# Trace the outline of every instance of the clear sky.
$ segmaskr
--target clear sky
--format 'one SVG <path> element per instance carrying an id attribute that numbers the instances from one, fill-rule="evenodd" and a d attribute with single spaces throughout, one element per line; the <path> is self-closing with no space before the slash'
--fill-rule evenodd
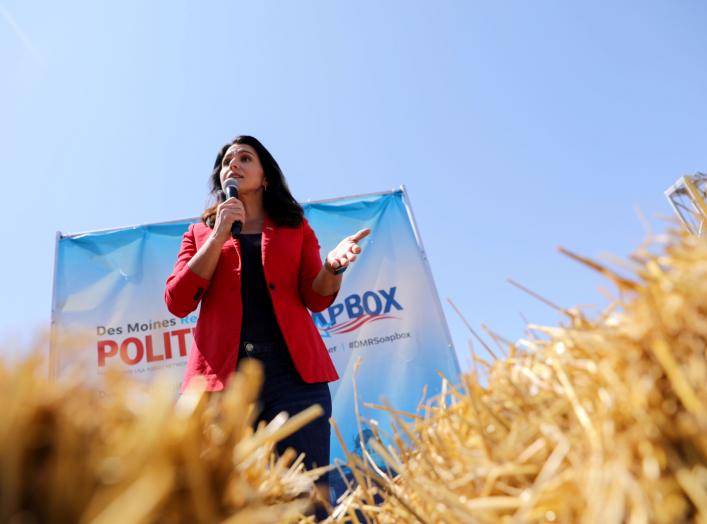
<path id="1" fill-rule="evenodd" d="M 505 283 L 510 276 L 561 305 L 603 304 L 598 277 L 555 252 L 558 244 L 592 257 L 628 254 L 646 235 L 635 209 L 639 208 L 659 230 L 666 226 L 656 217 L 672 213 L 662 192 L 680 176 L 707 169 L 707 4 L 699 0 L 562 2 L 558 1 L 219 1 L 206 2 L 122 0 L 118 2 L 0 0 L 0 171 L 2 178 L 0 217 L 4 225 L 0 338 L 27 337 L 50 320 L 55 231 L 68 233 L 190 217 L 201 213 L 207 198 L 207 179 L 218 146 L 239 133 L 258 136 L 280 162 L 296 197 L 303 201 L 391 189 L 406 184 L 441 298 L 451 297 L 474 326 L 485 323 L 511 340 L 523 335 L 521 313 L 532 322 L 557 324 L 558 314 Z M 466 362 L 466 331 L 446 302 L 445 310 L 462 363 Z"/>

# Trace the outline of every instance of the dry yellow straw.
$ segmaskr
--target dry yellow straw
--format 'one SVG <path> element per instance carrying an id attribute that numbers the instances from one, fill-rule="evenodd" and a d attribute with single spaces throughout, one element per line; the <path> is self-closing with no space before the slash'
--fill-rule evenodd
<path id="1" fill-rule="evenodd" d="M 95 524 L 151 522 L 197 523 L 242 523 L 298 522 L 315 497 L 314 481 L 318 472 L 305 472 L 302 461 L 291 451 L 276 459 L 273 453 L 274 443 L 323 413 L 318 405 L 288 420 L 286 415 L 253 433 L 254 405 L 263 375 L 256 362 L 245 362 L 225 393 L 207 395 L 203 383 L 195 381 L 176 404 L 169 384 L 158 380 L 148 388 L 113 373 L 107 379 L 108 397 L 100 398 L 97 392 L 81 385 L 78 378 L 48 383 L 37 360 L 31 360 L 11 369 L 0 364 L 0 392 L 5 410 L 0 420 L 0 522 L 90 523 Z"/>
<path id="2" fill-rule="evenodd" d="M 509 357 L 489 364 L 488 386 L 483 387 L 472 372 L 462 377 L 463 390 L 448 387 L 424 415 L 417 413 L 404 423 L 401 412 L 382 406 L 396 422 L 393 446 L 370 440 L 369 444 L 397 475 L 392 477 L 364 458 L 346 455 L 357 482 L 343 497 L 330 518 L 331 522 L 430 523 L 562 522 L 641 523 L 707 522 L 707 240 L 675 233 L 657 255 L 643 248 L 627 266 L 636 270 L 628 279 L 593 261 L 565 252 L 605 276 L 619 288 L 621 299 L 593 321 L 576 310 L 566 310 L 568 325 L 553 327 L 528 326 L 537 334 L 508 347 Z"/>

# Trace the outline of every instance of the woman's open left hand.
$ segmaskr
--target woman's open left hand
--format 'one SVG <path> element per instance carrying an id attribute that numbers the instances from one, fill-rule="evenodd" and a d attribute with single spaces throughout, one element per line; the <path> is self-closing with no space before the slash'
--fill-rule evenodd
<path id="1" fill-rule="evenodd" d="M 359 231 L 353 235 L 345 237 L 326 257 L 327 264 L 334 270 L 345 267 L 356 260 L 357 256 L 361 253 L 362 249 L 357 243 L 370 234 L 371 230 L 367 228 Z"/>

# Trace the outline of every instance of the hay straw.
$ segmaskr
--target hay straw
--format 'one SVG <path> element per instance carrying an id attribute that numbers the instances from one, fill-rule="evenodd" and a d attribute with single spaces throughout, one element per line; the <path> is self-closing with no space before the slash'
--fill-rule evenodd
<path id="1" fill-rule="evenodd" d="M 95 524 L 151 522 L 186 523 L 246 523 L 295 522 L 305 519 L 304 512 L 315 498 L 314 481 L 319 472 L 305 472 L 302 460 L 291 450 L 277 459 L 272 451 L 277 441 L 323 413 L 318 405 L 288 420 L 286 415 L 253 431 L 255 404 L 263 374 L 258 364 L 245 361 L 225 392 L 208 395 L 203 383 L 195 380 L 175 405 L 172 388 L 160 380 L 147 387 L 114 373 L 107 376 L 106 397 L 81 384 L 80 376 L 57 382 L 46 381 L 39 359 L 31 359 L 12 369 L 0 363 L 0 389 L 5 409 L 0 421 L 0 522 L 90 523 Z"/>
<path id="2" fill-rule="evenodd" d="M 560 327 L 529 326 L 529 338 L 507 348 L 508 358 L 490 363 L 487 387 L 482 386 L 474 372 L 462 376 L 461 390 L 450 386 L 424 412 L 407 415 L 380 405 L 395 421 L 391 446 L 372 439 L 368 443 L 396 475 L 381 471 L 370 459 L 345 452 L 357 484 L 350 487 L 329 519 L 333 522 L 429 523 L 561 522 L 642 523 L 707 522 L 707 240 L 674 233 L 659 253 L 651 255 L 644 245 L 627 267 L 636 267 L 633 277 L 620 276 L 607 267 L 564 250 L 565 253 L 606 277 L 619 288 L 619 301 L 593 321 L 577 310 L 563 310 L 570 322 Z M 495 359 L 495 355 L 474 331 L 474 335 Z"/>

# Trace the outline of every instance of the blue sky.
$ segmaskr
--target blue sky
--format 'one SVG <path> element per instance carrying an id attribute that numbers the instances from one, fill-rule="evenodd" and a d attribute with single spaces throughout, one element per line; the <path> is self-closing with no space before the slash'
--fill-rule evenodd
<path id="1" fill-rule="evenodd" d="M 654 2 L 467 1 L 413 2 L 407 1 L 117 2 L 0 0 L 0 172 L 2 176 L 0 215 L 6 229 L 0 266 L 5 300 L 0 310 L 0 339 L 24 339 L 49 322 L 55 234 L 169 220 L 197 215 L 206 203 L 208 173 L 218 146 L 238 133 L 258 136 L 281 163 L 296 197 L 304 201 L 385 190 L 406 184 L 442 300 L 451 296 L 474 327 L 483 322 L 511 340 L 523 335 L 521 313 L 532 322 L 557 324 L 558 314 L 505 283 L 510 276 L 561 305 L 603 304 L 598 277 L 555 252 L 558 244 L 592 257 L 628 254 L 646 235 L 635 209 L 639 208 L 660 231 L 666 225 L 656 217 L 672 213 L 662 192 L 680 176 L 707 169 L 707 67 L 706 4 L 695 0 Z M 462 361 L 466 360 L 466 331 L 446 303 L 444 308 Z"/>

